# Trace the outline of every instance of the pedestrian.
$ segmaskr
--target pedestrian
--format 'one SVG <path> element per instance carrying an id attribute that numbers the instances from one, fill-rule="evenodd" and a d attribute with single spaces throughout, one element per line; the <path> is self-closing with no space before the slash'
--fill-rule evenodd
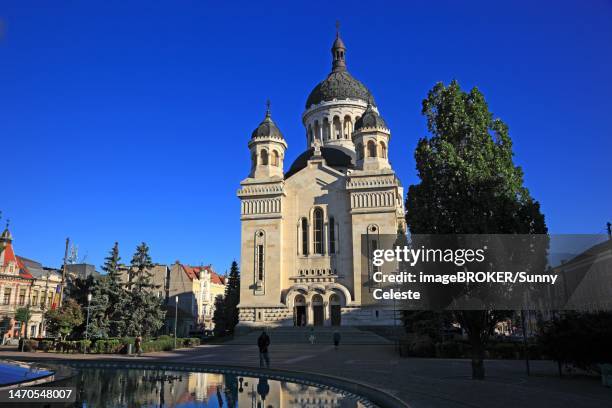
<path id="1" fill-rule="evenodd" d="M 334 330 L 333 337 L 333 339 L 335 350 L 338 350 L 339 344 L 340 344 L 341 336 L 340 332 L 338 330 Z"/>
<path id="2" fill-rule="evenodd" d="M 135 351 L 139 357 L 140 356 L 142 355 L 142 338 L 139 334 L 135 339 Z"/>
<path id="3" fill-rule="evenodd" d="M 314 328 L 312 326 L 310 330 L 310 336 L 309 334 L 308 340 L 309 340 L 311 345 L 315 345 L 314 344 L 316 340 L 316 337 L 314 332 Z"/>
<path id="4" fill-rule="evenodd" d="M 259 348 L 260 363 L 260 367 L 264 367 L 264 362 L 266 367 L 266 368 L 270 368 L 270 363 L 268 351 L 268 348 L 270 344 L 270 338 L 266 332 L 265 327 L 258 339 L 257 343 Z"/>

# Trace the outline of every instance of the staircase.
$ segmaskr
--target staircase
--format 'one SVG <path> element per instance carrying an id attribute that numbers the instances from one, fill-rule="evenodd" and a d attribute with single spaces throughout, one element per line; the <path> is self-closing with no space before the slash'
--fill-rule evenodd
<path id="1" fill-rule="evenodd" d="M 310 327 L 281 327 L 268 329 L 268 335 L 270 336 L 272 344 L 310 344 L 309 337 L 312 333 L 315 337 L 315 344 L 324 345 L 333 345 L 333 335 L 335 331 L 339 332 L 341 336 L 340 345 L 388 345 L 393 344 L 391 341 L 372 332 L 353 327 L 341 326 L 336 327 L 315 327 L 312 332 Z M 257 340 L 261 333 L 261 330 L 255 330 L 239 336 L 237 335 L 230 341 L 224 344 L 243 345 L 257 345 Z"/>

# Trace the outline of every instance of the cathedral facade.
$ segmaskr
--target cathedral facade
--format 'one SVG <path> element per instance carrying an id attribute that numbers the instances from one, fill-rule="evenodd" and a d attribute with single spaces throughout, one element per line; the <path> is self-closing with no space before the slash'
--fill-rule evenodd
<path id="1" fill-rule="evenodd" d="M 306 137 L 306 150 L 289 166 L 285 166 L 284 160 L 288 145 L 282 133 L 272 119 L 269 107 L 261 124 L 254 130 L 248 143 L 251 162 L 250 174 L 241 183 L 237 194 L 241 202 L 241 288 L 239 310 L 240 325 L 244 327 L 281 326 L 386 325 L 393 324 L 392 312 L 361 306 L 361 290 L 368 275 L 362 269 L 361 255 L 362 235 L 375 239 L 379 234 L 395 234 L 404 228 L 403 189 L 388 159 L 391 133 L 379 112 L 379 108 L 369 90 L 348 72 L 345 58 L 346 48 L 338 33 L 331 49 L 333 60 L 331 73 L 313 89 L 308 97 L 302 119 Z"/>

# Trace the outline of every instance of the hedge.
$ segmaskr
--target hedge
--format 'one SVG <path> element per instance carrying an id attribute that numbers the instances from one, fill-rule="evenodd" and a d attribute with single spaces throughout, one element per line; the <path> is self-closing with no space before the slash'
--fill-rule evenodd
<path id="1" fill-rule="evenodd" d="M 39 350 L 47 352 L 52 351 L 67 353 L 84 353 L 84 352 L 100 354 L 110 354 L 127 353 L 130 344 L 132 346 L 132 351 L 135 352 L 134 344 L 136 340 L 132 337 L 125 337 L 123 338 L 114 338 L 87 340 L 61 340 L 57 341 L 49 340 L 43 340 L 39 341 L 31 340 L 26 340 L 24 347 L 24 351 L 30 351 Z M 166 351 L 170 351 L 174 349 L 174 338 L 170 336 L 166 335 L 151 339 L 145 339 L 142 344 L 142 352 Z M 200 338 L 177 338 L 177 348 L 192 347 L 200 345 Z M 21 350 L 21 341 L 19 345 L 19 350 Z"/>

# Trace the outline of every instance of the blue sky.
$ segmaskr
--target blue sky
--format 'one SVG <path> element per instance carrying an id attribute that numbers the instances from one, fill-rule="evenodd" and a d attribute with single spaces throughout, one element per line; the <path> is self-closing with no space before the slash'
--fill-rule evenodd
<path id="1" fill-rule="evenodd" d="M 272 99 L 272 115 L 289 142 L 285 168 L 307 147 L 301 117 L 309 91 L 330 72 L 335 19 L 341 20 L 349 71 L 369 87 L 392 131 L 389 158 L 405 186 L 417 182 L 413 152 L 419 138 L 428 134 L 420 112 L 422 99 L 436 82 L 457 79 L 464 88 L 480 87 L 494 113 L 509 125 L 517 163 L 524 168 L 526 185 L 541 204 L 551 233 L 605 233 L 605 222 L 612 219 L 612 74 L 612 2 L 594 1 L 483 2 L 434 1 L 412 2 L 320 2 L 86 1 L 3 1 L 0 7 L 0 152 L 3 164 L 0 209 L 11 222 L 17 253 L 55 267 L 60 264 L 67 235 L 79 246 L 80 257 L 99 266 L 116 239 L 126 262 L 140 241 L 148 242 L 155 262 L 211 263 L 221 273 L 240 255 L 239 201 L 234 194 L 250 167 L 247 143 L 251 132 L 263 118 L 266 98 Z"/>

